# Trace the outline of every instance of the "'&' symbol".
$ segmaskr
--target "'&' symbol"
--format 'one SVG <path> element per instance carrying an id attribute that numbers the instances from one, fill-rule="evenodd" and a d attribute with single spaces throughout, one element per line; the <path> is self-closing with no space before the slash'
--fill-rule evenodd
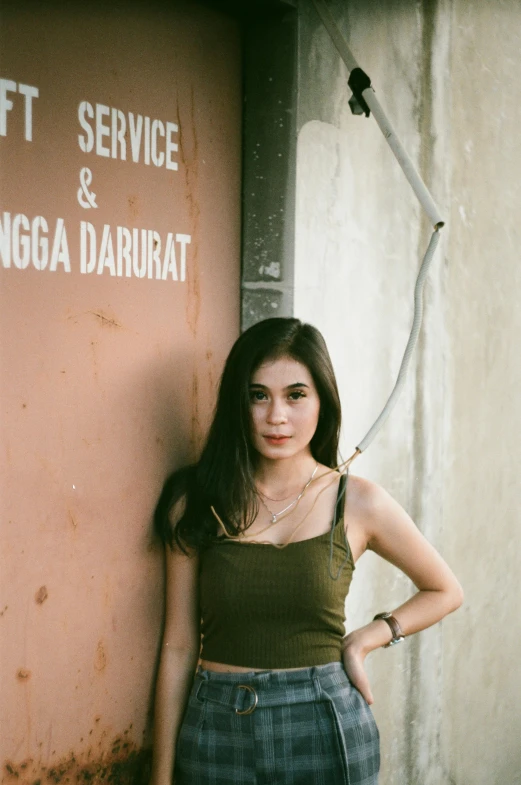
<path id="1" fill-rule="evenodd" d="M 80 188 L 78 189 L 77 196 L 79 204 L 84 208 L 98 208 L 95 200 L 96 194 L 88 190 L 93 178 L 91 170 L 85 166 L 80 172 Z"/>

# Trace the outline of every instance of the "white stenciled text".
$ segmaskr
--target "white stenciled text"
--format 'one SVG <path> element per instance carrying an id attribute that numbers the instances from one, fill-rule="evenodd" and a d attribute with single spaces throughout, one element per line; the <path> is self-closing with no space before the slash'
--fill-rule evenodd
<path id="1" fill-rule="evenodd" d="M 101 231 L 91 223 L 82 220 L 80 227 L 80 271 L 84 274 L 97 273 L 120 277 L 133 277 L 160 280 L 170 280 L 184 282 L 186 278 L 187 260 L 187 247 L 191 242 L 191 235 L 169 232 L 163 240 L 157 231 L 146 229 L 128 228 L 124 226 L 118 226 L 114 229 L 106 223 Z"/>
<path id="2" fill-rule="evenodd" d="M 47 270 L 53 272 L 59 269 L 71 273 L 70 258 L 67 235 L 64 219 L 57 218 L 54 226 L 49 224 L 43 216 L 37 216 L 31 220 L 25 215 L 20 213 L 13 216 L 8 212 L 4 212 L 0 219 L 0 258 L 4 268 L 14 267 L 23 270 L 32 265 L 37 270 Z"/>
<path id="3" fill-rule="evenodd" d="M 166 122 L 130 112 L 125 113 L 119 109 L 98 103 L 94 105 L 83 100 L 78 106 L 78 119 L 83 132 L 78 135 L 79 148 L 86 153 L 94 152 L 98 156 L 122 160 L 131 160 L 135 163 L 142 162 L 147 165 L 153 164 L 157 167 L 164 167 L 169 170 L 178 170 L 178 164 L 174 157 L 178 150 L 178 144 L 175 140 L 178 132 L 178 124 L 171 122 Z"/>
<path id="4" fill-rule="evenodd" d="M 20 101 L 24 107 L 24 135 L 26 141 L 32 141 L 33 137 L 33 100 L 39 96 L 39 91 L 37 87 L 15 82 L 15 81 L 7 79 L 0 79 L 0 136 L 7 136 L 8 130 L 8 113 L 12 111 L 15 106 L 15 102 Z"/>

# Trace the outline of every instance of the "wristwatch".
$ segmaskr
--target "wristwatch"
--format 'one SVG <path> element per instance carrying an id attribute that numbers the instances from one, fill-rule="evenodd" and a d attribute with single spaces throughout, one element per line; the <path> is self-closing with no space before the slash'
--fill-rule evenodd
<path id="1" fill-rule="evenodd" d="M 393 636 L 390 642 L 384 645 L 383 648 L 387 648 L 403 641 L 404 640 L 404 636 L 397 620 L 392 614 L 391 612 L 383 612 L 376 615 L 373 620 L 383 619 L 389 626 Z"/>

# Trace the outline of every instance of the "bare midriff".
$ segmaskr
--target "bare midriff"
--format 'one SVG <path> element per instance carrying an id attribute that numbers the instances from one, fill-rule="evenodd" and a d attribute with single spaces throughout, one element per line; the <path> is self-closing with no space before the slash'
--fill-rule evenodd
<path id="1" fill-rule="evenodd" d="M 268 670 L 277 671 L 287 670 L 288 671 L 293 671 L 305 669 L 305 667 L 291 668 L 280 668 L 272 669 L 248 667 L 231 665 L 209 661 L 202 659 L 200 663 L 201 668 L 205 670 L 221 673 L 234 673 L 259 672 Z"/>

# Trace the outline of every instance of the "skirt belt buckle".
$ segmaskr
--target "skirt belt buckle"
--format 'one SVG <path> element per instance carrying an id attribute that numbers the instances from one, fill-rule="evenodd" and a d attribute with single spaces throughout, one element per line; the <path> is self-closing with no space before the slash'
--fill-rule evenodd
<path id="1" fill-rule="evenodd" d="M 237 685 L 237 688 L 246 690 L 252 693 L 254 697 L 254 701 L 253 705 L 244 710 L 235 709 L 237 715 L 247 715 L 252 714 L 256 707 L 258 703 L 258 696 L 254 688 L 248 685 Z"/>

